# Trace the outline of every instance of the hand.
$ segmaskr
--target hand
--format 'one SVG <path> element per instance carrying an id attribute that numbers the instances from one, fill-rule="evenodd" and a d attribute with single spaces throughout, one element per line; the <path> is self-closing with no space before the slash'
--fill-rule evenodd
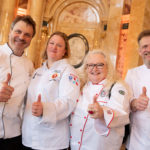
<path id="1" fill-rule="evenodd" d="M 147 108 L 149 100 L 149 99 L 146 94 L 147 90 L 145 86 L 144 88 L 143 86 L 142 93 L 139 97 L 140 98 L 134 99 L 131 103 L 131 110 L 134 111 L 138 111 L 136 110 L 140 111 L 143 111 Z"/>
<path id="2" fill-rule="evenodd" d="M 89 104 L 88 107 L 88 112 L 91 118 L 96 119 L 104 119 L 104 115 L 103 108 L 101 107 L 97 101 L 97 97 L 99 96 L 95 95 L 93 99 L 93 104 Z"/>
<path id="3" fill-rule="evenodd" d="M 5 81 L 1 83 L 0 84 L 0 102 L 7 102 L 11 97 L 14 90 L 14 88 L 8 85 L 11 79 L 11 76 L 9 72 L 7 75 L 7 77 L 6 81 Z"/>
<path id="4" fill-rule="evenodd" d="M 35 117 L 39 117 L 42 116 L 43 112 L 43 106 L 41 100 L 41 96 L 39 93 L 37 101 L 33 103 L 32 104 L 32 115 L 37 116 Z"/>

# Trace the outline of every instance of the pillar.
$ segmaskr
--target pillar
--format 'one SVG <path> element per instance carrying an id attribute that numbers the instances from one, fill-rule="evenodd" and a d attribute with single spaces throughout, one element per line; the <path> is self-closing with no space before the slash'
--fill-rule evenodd
<path id="1" fill-rule="evenodd" d="M 137 66 L 141 64 L 142 62 L 140 57 L 138 53 L 138 47 L 137 38 L 140 32 L 145 29 L 150 29 L 150 22 L 149 24 L 150 16 L 150 4 L 149 0 L 132 0 L 131 10 L 130 17 L 129 27 L 128 34 L 127 42 L 127 46 L 125 54 L 124 74 L 124 77 L 129 69 Z"/>
<path id="2" fill-rule="evenodd" d="M 8 36 L 10 29 L 11 24 L 15 17 L 17 12 L 18 0 L 0 0 L 1 4 L 0 9 L 0 44 L 2 44 L 8 41 Z"/>
<path id="3" fill-rule="evenodd" d="M 120 31 L 121 19 L 123 8 L 123 0 L 110 0 L 110 5 L 109 14 L 107 22 L 107 29 L 106 33 L 105 38 L 102 44 L 102 49 L 103 49 L 111 54 L 111 55 L 114 59 L 113 60 L 115 65 L 116 61 L 116 58 L 118 46 L 119 40 Z"/>
<path id="4" fill-rule="evenodd" d="M 33 62 L 35 66 L 35 68 L 39 67 L 39 63 L 38 63 L 40 59 L 40 48 L 41 36 L 41 32 L 43 20 L 43 16 L 45 8 L 46 2 L 46 0 L 29 0 L 28 11 L 27 11 L 29 15 L 33 18 L 36 23 L 36 34 L 34 38 L 33 38 L 31 43 L 30 46 L 27 51 L 27 55 Z"/>

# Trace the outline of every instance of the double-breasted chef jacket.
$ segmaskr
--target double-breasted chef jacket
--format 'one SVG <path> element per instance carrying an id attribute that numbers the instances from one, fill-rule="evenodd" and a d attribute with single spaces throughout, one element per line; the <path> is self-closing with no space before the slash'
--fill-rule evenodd
<path id="1" fill-rule="evenodd" d="M 76 101 L 79 95 L 80 89 L 79 80 L 74 68 L 67 63 L 66 59 L 65 59 L 54 62 L 50 69 L 48 69 L 46 63 L 40 68 L 36 70 L 34 74 L 28 89 L 27 102 L 24 115 L 23 127 L 22 128 L 23 144 L 28 147 L 35 149 L 46 150 L 57 150 L 64 149 L 69 147 L 69 116 L 74 109 L 76 105 Z M 39 94 L 41 94 L 41 99 L 43 106 L 43 115 L 40 117 L 33 116 L 31 111 L 32 103 L 36 101 Z"/>
<path id="2" fill-rule="evenodd" d="M 27 89 L 34 70 L 32 62 L 30 60 L 29 61 L 25 55 L 19 56 L 14 55 L 13 52 L 7 43 L 5 44 L 0 46 L 0 82 L 2 82 L 6 81 L 7 75 L 9 73 L 11 74 L 11 78 L 9 84 L 11 86 L 14 88 L 13 94 L 12 95 L 8 102 L 0 102 L 0 138 L 6 139 L 16 137 L 20 135 L 21 135 L 22 116 L 24 108 L 24 99 L 26 92 Z"/>
<path id="3" fill-rule="evenodd" d="M 132 150 L 149 150 L 150 148 L 150 103 L 148 103 L 148 106 L 146 110 L 142 111 L 131 112 L 131 128 L 130 139 L 128 144 L 129 148 L 127 149 Z M 143 65 L 132 69 L 128 71 L 126 78 L 127 83 L 128 83 L 131 88 L 133 92 L 133 96 L 131 100 L 135 99 L 133 98 L 138 98 L 142 93 L 142 88 L 145 87 L 146 87 L 147 91 L 147 95 L 150 99 L 150 69 L 147 68 L 146 65 Z"/>
<path id="4" fill-rule="evenodd" d="M 114 85 L 111 91 L 111 96 L 109 99 L 109 90 L 105 90 L 104 88 L 104 84 L 107 80 L 104 80 L 98 84 L 93 84 L 89 82 L 85 85 L 83 89 L 83 93 L 81 94 L 76 108 L 74 112 L 72 112 L 70 124 L 71 136 L 70 135 L 71 150 L 120 150 L 124 134 L 124 126 L 129 123 L 129 98 L 127 90 L 126 90 L 122 84 L 116 83 Z M 93 103 L 93 98 L 95 94 L 99 95 L 97 100 L 100 105 L 103 106 L 108 106 L 102 110 L 104 110 L 104 117 L 105 123 L 102 121 L 98 119 L 92 119 L 88 114 L 87 109 L 89 104 Z"/>

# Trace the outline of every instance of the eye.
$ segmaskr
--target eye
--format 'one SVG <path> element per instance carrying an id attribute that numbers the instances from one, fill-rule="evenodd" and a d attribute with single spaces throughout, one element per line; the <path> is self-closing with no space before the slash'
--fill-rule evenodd
<path id="1" fill-rule="evenodd" d="M 96 65 L 99 67 L 103 67 L 104 65 L 104 63 L 100 63 Z"/>
<path id="2" fill-rule="evenodd" d="M 144 45 L 143 44 L 142 49 L 146 49 L 148 46 L 149 45 Z"/>
<path id="3" fill-rule="evenodd" d="M 62 45 L 61 44 L 57 44 L 58 47 L 62 47 Z"/>
<path id="4" fill-rule="evenodd" d="M 20 34 L 22 33 L 21 30 L 16 30 L 15 33 Z"/>
<path id="5" fill-rule="evenodd" d="M 32 37 L 31 34 L 27 33 L 25 33 L 25 37 L 30 38 Z"/>
<path id="6" fill-rule="evenodd" d="M 88 67 L 94 67 L 96 65 L 92 64 L 87 64 Z"/>

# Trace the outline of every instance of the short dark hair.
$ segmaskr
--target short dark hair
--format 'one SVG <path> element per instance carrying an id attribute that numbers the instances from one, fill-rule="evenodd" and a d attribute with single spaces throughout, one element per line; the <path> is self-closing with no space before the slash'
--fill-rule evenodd
<path id="1" fill-rule="evenodd" d="M 142 38 L 148 36 L 150 36 L 150 28 L 149 30 L 145 30 L 140 33 L 137 40 L 138 40 L 138 44 Z"/>
<path id="2" fill-rule="evenodd" d="M 28 24 L 29 25 L 31 25 L 33 29 L 33 36 L 32 36 L 33 38 L 36 32 L 36 24 L 34 20 L 33 20 L 31 16 L 27 15 L 25 16 L 17 16 L 14 20 L 11 25 L 11 29 L 13 29 L 16 23 L 20 21 L 22 21 Z"/>
<path id="3" fill-rule="evenodd" d="M 43 55 L 43 59 L 47 59 L 48 58 L 47 55 L 47 46 L 49 42 L 49 41 L 54 35 L 58 35 L 58 36 L 62 37 L 65 43 L 65 48 L 66 52 L 64 56 L 62 57 L 65 58 L 69 58 L 70 54 L 70 48 L 69 44 L 68 37 L 65 33 L 59 31 L 55 31 L 57 32 L 52 33 L 48 40 L 45 51 L 44 51 Z"/>

